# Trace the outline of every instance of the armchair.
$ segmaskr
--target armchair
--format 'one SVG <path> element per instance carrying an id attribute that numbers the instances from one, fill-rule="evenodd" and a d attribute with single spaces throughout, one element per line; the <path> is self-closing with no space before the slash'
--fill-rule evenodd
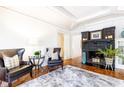
<path id="1" fill-rule="evenodd" d="M 9 86 L 12 86 L 12 82 L 17 79 L 23 76 L 28 73 L 30 73 L 31 78 L 32 76 L 32 70 L 33 66 L 28 64 L 28 62 L 27 61 L 23 61 L 23 55 L 25 51 L 25 49 L 23 48 L 19 49 L 10 49 L 0 50 L 0 72 L 1 70 L 0 76 L 2 80 L 8 82 Z M 19 66 L 11 69 L 7 69 L 4 64 L 4 62 L 2 54 L 3 52 L 6 53 L 7 53 L 7 55 L 11 56 L 11 57 L 15 55 L 18 55 L 19 59 Z"/>
<path id="2" fill-rule="evenodd" d="M 48 59 L 48 70 L 49 70 L 54 67 L 58 66 L 62 66 L 61 67 L 63 71 L 63 61 L 61 57 L 60 56 L 61 48 L 54 48 L 53 51 L 53 53 L 58 52 L 58 59 L 56 60 L 57 59 L 53 60 L 52 59 L 50 56 Z M 49 49 L 49 48 L 47 48 L 46 50 L 48 53 Z"/>

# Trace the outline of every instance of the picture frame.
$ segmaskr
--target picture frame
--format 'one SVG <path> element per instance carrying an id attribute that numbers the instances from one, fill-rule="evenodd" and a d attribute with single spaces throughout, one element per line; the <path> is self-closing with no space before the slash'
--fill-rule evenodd
<path id="1" fill-rule="evenodd" d="M 91 32 L 91 39 L 101 39 L 101 35 L 102 37 L 101 32 L 102 31 L 94 31 L 96 32 Z"/>

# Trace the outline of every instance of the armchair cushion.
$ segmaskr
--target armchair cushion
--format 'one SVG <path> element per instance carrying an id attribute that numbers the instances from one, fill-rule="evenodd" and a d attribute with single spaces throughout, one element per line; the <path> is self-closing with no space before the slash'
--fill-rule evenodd
<path id="1" fill-rule="evenodd" d="M 15 75 L 13 74 L 19 74 L 23 69 L 23 71 L 27 69 L 27 68 L 31 66 L 29 65 L 24 65 L 20 66 L 10 69 L 8 74 L 11 76 Z"/>
<path id="2" fill-rule="evenodd" d="M 19 66 L 10 70 L 9 71 L 6 76 L 6 81 L 10 82 L 9 83 L 17 79 L 30 72 L 31 73 L 32 73 L 32 67 L 34 66 L 28 65 L 21 65 L 23 66 Z M 31 75 L 32 74 L 30 74 L 30 75 Z"/>
<path id="3" fill-rule="evenodd" d="M 49 64 L 53 64 L 62 63 L 62 60 L 52 60 L 47 63 Z"/>

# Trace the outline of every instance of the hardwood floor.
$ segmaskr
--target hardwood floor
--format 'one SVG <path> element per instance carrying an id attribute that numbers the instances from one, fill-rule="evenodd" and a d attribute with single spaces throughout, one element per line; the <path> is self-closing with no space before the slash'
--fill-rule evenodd
<path id="1" fill-rule="evenodd" d="M 116 69 L 115 71 L 103 69 L 97 67 L 85 65 L 81 63 L 81 58 L 79 57 L 77 58 L 75 58 L 70 61 L 64 63 L 67 65 L 67 64 L 71 65 L 84 69 L 94 72 L 106 75 L 114 77 L 120 79 L 124 80 L 124 69 Z"/>
<path id="2" fill-rule="evenodd" d="M 78 67 L 84 69 L 94 72 L 102 74 L 109 76 L 110 76 L 120 79 L 124 80 L 124 70 L 122 69 L 116 69 L 115 71 L 107 70 L 99 68 L 92 66 L 85 65 L 81 63 L 81 58 L 79 57 L 77 58 L 66 60 L 64 61 L 64 65 L 70 65 Z M 36 73 L 34 74 L 32 79 L 29 74 L 24 76 L 13 82 L 13 87 L 14 87 L 27 81 L 31 80 L 40 76 L 48 73 L 48 71 L 42 72 L 42 70 L 39 71 L 39 73 L 37 69 L 36 71 L 32 71 Z M 43 67 L 46 69 L 47 71 L 47 67 Z"/>

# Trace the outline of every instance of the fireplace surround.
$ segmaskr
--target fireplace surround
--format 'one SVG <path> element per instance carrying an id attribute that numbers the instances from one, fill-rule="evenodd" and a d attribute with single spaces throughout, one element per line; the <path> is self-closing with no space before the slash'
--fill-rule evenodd
<path id="1" fill-rule="evenodd" d="M 98 50 L 100 49 L 104 49 L 109 47 L 111 44 L 112 48 L 115 48 L 115 27 L 107 27 L 109 28 L 100 29 L 102 30 L 90 31 L 83 32 L 81 33 L 82 35 L 82 63 L 84 63 L 88 65 L 95 66 L 102 68 L 105 68 L 105 58 L 103 54 L 98 54 Z M 87 62 L 83 62 L 84 60 L 84 52 L 85 54 L 85 58 L 86 56 L 85 61 Z M 115 62 L 113 62 L 113 68 L 115 68 Z M 100 32 L 102 34 L 100 34 L 96 32 Z M 93 36 L 97 36 L 97 38 L 95 37 L 93 37 Z M 92 38 L 91 37 L 92 35 Z"/>

